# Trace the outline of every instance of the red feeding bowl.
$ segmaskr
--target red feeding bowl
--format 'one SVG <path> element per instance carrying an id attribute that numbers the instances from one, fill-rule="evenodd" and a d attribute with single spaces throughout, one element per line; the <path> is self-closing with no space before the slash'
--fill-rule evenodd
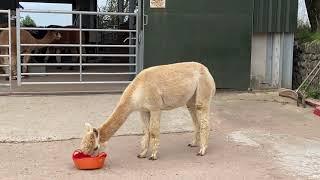
<path id="1" fill-rule="evenodd" d="M 314 113 L 315 115 L 320 116 L 320 106 L 319 106 L 315 108 Z"/>
<path id="2" fill-rule="evenodd" d="M 107 156 L 107 154 L 103 152 L 102 152 L 96 156 L 92 156 L 85 154 L 79 150 L 75 150 L 72 156 L 73 161 L 75 165 L 78 169 L 87 169 L 85 170 L 94 169 L 99 169 L 103 167 L 105 160 Z"/>

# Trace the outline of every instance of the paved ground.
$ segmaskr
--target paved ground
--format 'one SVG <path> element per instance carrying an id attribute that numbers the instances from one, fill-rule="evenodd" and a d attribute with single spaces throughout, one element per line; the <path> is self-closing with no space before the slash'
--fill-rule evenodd
<path id="1" fill-rule="evenodd" d="M 107 164 L 103 169 L 92 171 L 79 171 L 74 168 L 71 159 L 71 153 L 79 145 L 79 139 L 69 139 L 81 136 L 83 129 L 83 122 L 89 121 L 98 126 L 108 115 L 119 97 L 118 95 L 63 96 L 16 97 L 0 97 L 0 151 L 0 179 L 86 179 L 90 178 L 101 179 L 230 179 L 320 179 L 320 136 L 318 128 L 320 124 L 320 118 L 313 115 L 311 108 L 297 108 L 291 100 L 280 98 L 274 93 L 258 93 L 254 94 L 240 93 L 219 93 L 213 102 L 211 119 L 213 127 L 208 154 L 203 157 L 195 156 L 197 148 L 190 148 L 186 146 L 191 138 L 191 134 L 185 132 L 191 130 L 191 121 L 187 112 L 183 108 L 170 112 L 164 113 L 162 120 L 162 132 L 183 132 L 185 133 L 161 134 L 161 147 L 158 161 L 152 161 L 136 158 L 139 148 L 140 136 L 121 136 L 112 138 L 106 151 L 110 154 Z M 133 114 L 120 130 L 117 135 L 135 134 L 141 132 L 140 125 L 137 114 Z"/>
<path id="2" fill-rule="evenodd" d="M 29 142 L 52 140 L 63 140 L 75 138 L 79 138 L 85 129 L 85 122 L 90 122 L 92 125 L 97 126 L 104 122 L 111 113 L 121 95 L 91 95 L 89 96 L 10 96 L 0 96 L 0 119 L 5 120 L 0 122 L 0 142 L 18 142 L 25 141 Z M 191 120 L 186 120 L 191 117 L 185 108 L 181 108 L 173 111 L 163 113 L 162 120 L 162 132 L 175 132 L 188 131 L 192 130 L 192 124 Z M 124 135 L 141 134 L 141 125 L 139 113 L 133 113 L 125 124 L 117 133 L 117 135 Z"/>

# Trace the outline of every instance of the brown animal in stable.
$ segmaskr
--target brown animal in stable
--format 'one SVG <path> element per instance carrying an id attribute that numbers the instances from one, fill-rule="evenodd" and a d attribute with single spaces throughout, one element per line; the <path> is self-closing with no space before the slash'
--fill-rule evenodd
<path id="1" fill-rule="evenodd" d="M 160 119 L 161 111 L 174 109 L 186 105 L 191 115 L 194 126 L 194 132 L 193 139 L 189 145 L 190 147 L 201 146 L 198 155 L 203 156 L 206 152 L 208 146 L 209 128 L 209 119 L 210 103 L 212 98 L 215 93 L 216 89 L 214 80 L 209 71 L 204 65 L 194 62 L 185 62 L 166 65 L 162 65 L 148 68 L 139 73 L 136 77 L 127 87 L 123 93 L 116 107 L 111 115 L 106 122 L 102 124 L 99 128 L 94 128 L 86 122 L 87 130 L 81 142 L 81 150 L 87 154 L 93 154 L 104 144 L 110 139 L 126 120 L 133 111 L 139 111 L 143 124 L 143 130 L 144 134 L 142 138 L 141 145 L 142 150 L 138 156 L 140 158 L 146 158 L 149 147 L 151 148 L 151 153 L 150 160 L 156 160 L 158 149 L 160 142 L 159 138 L 160 132 Z"/>
<path id="2" fill-rule="evenodd" d="M 80 44 L 80 36 L 79 31 L 65 30 L 61 30 L 63 31 L 58 31 L 60 32 L 62 37 L 58 40 L 53 41 L 52 44 Z M 62 50 L 63 49 L 69 49 L 71 52 L 71 54 L 75 54 L 79 53 L 79 47 L 48 47 L 46 51 L 46 54 L 51 54 L 51 52 L 54 54 L 60 54 Z M 51 25 L 47 27 L 50 28 L 72 28 L 76 29 L 78 27 L 74 26 L 70 25 L 71 26 L 65 26 Z M 88 38 L 88 32 L 82 32 L 82 42 L 87 42 Z M 57 56 L 56 58 L 56 62 L 59 63 L 61 63 L 61 56 Z M 77 57 L 75 56 L 72 57 L 72 62 L 75 63 L 77 62 Z M 49 57 L 48 56 L 45 58 L 45 62 L 48 62 Z M 85 57 L 82 57 L 82 62 L 86 62 L 86 61 Z M 82 48 L 82 53 L 85 54 L 85 48 Z M 72 65 L 71 68 L 69 69 L 72 69 Z"/>
<path id="3" fill-rule="evenodd" d="M 61 34 L 58 32 L 52 31 L 48 31 L 46 35 L 41 39 L 37 39 L 31 35 L 31 33 L 25 30 L 20 30 L 20 40 L 21 44 L 49 44 L 53 42 L 55 40 L 57 40 L 61 38 Z M 11 57 L 12 61 L 11 66 L 11 76 L 16 76 L 17 74 L 17 54 L 16 33 L 16 28 L 11 28 Z M 0 44 L 3 45 L 9 44 L 9 32 L 7 31 L 2 31 L 0 34 Z M 43 47 L 36 46 L 38 47 L 36 47 L 27 46 L 29 47 L 21 47 L 21 52 L 25 54 L 31 54 L 32 51 Z M 10 53 L 9 52 L 8 48 L 1 48 L 1 54 L 5 55 Z M 7 58 L 3 58 L 0 62 L 0 64 L 9 64 L 9 58 L 5 57 Z M 30 59 L 30 56 L 24 56 L 23 61 L 23 63 L 28 63 Z M 6 74 L 10 74 L 9 69 L 7 68 L 2 69 L 4 70 Z M 27 66 L 23 66 L 23 68 L 22 72 L 27 72 Z"/>

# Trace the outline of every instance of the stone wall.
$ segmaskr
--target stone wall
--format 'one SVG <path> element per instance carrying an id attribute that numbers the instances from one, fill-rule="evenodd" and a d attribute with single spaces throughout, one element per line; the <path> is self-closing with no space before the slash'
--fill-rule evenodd
<path id="1" fill-rule="evenodd" d="M 300 44 L 297 42 L 295 42 L 294 50 L 293 67 L 293 89 L 296 89 L 302 82 L 312 70 L 320 60 L 320 42 L 316 43 L 308 43 Z M 319 87 L 320 81 L 320 72 L 315 79 L 314 78 L 312 85 L 311 83 L 311 88 Z"/>

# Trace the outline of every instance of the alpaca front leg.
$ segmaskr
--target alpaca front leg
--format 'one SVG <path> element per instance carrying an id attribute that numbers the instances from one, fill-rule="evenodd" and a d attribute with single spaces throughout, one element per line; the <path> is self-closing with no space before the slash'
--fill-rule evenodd
<path id="1" fill-rule="evenodd" d="M 7 74 L 8 76 L 9 77 L 6 77 L 6 78 L 7 82 L 10 78 L 11 75 L 11 77 L 16 76 L 16 71 L 14 71 L 14 68 L 16 68 L 16 65 L 15 67 L 13 63 L 11 66 L 12 71 L 11 69 L 11 73 L 10 70 L 10 68 L 8 67 L 3 67 L 4 74 Z M 9 59 L 9 57 L 4 57 L 3 63 L 0 63 L 4 65 L 8 65 L 10 64 Z"/>
<path id="2" fill-rule="evenodd" d="M 200 129 L 199 120 L 198 122 L 196 111 L 194 107 L 189 107 L 188 105 L 188 110 L 192 118 L 194 129 L 193 137 L 191 143 L 188 144 L 188 146 L 193 147 L 195 147 L 199 145 L 199 141 L 200 137 L 199 139 L 200 134 L 199 129 Z"/>
<path id="3" fill-rule="evenodd" d="M 24 56 L 23 59 L 23 63 L 26 64 L 30 62 L 30 56 Z M 22 67 L 22 71 L 23 73 L 27 73 L 28 71 L 28 66 L 27 65 L 23 65 Z M 25 54 L 31 54 L 32 51 L 29 49 L 28 48 L 25 52 Z"/>
<path id="4" fill-rule="evenodd" d="M 13 76 L 17 74 L 13 72 L 15 72 L 17 71 L 14 71 L 14 67 L 16 70 L 16 67 L 14 63 L 12 63 L 11 66 L 12 71 L 10 73 L 10 68 L 8 67 L 2 67 L 2 69 L 4 73 L 4 74 L 8 74 L 8 77 L 6 77 L 6 80 L 9 80 L 9 76 Z M 10 60 L 9 57 L 2 57 L 1 60 L 1 65 L 8 65 L 10 64 Z M 5 55 L 9 54 L 7 49 L 3 50 L 2 49 L 2 54 Z"/>
<path id="5" fill-rule="evenodd" d="M 13 80 L 16 80 L 17 78 L 17 55 L 13 53 L 12 52 L 11 63 L 11 76 Z M 6 73 L 10 74 L 9 68 L 7 68 L 7 69 L 8 72 Z M 6 63 L 10 63 L 9 60 L 9 58 L 7 58 L 8 62 Z"/>
<path id="6" fill-rule="evenodd" d="M 141 140 L 141 153 L 136 157 L 141 158 L 145 158 L 147 154 L 149 145 L 149 131 L 150 113 L 148 112 L 140 112 L 141 118 L 143 125 L 143 132 L 144 134 Z"/>
<path id="7" fill-rule="evenodd" d="M 160 143 L 160 138 L 159 140 L 160 132 L 160 111 L 151 111 L 150 114 L 150 124 L 149 128 L 150 134 L 150 140 L 149 144 L 151 147 L 151 155 L 149 159 L 150 160 L 157 160 L 157 156 L 158 150 Z"/>
<path id="8" fill-rule="evenodd" d="M 47 47 L 45 53 L 46 54 L 51 54 L 52 50 L 53 51 L 52 48 L 53 47 Z M 49 61 L 49 56 L 45 56 L 44 61 L 44 63 L 48 63 Z M 55 52 L 53 52 L 53 53 L 54 53 Z"/>
<path id="9" fill-rule="evenodd" d="M 74 54 L 75 55 L 79 53 L 77 49 L 76 48 L 73 48 L 69 49 L 71 54 Z M 72 56 L 72 63 L 77 63 L 77 61 L 78 57 L 76 56 Z M 72 70 L 75 68 L 72 66 L 71 65 L 69 69 Z M 78 59 L 80 60 L 80 58 Z M 80 61 L 79 62 L 80 65 Z"/>
<path id="10" fill-rule="evenodd" d="M 22 73 L 27 73 L 28 71 L 28 66 L 27 65 L 23 65 L 22 68 Z M 24 63 L 28 63 L 30 58 L 30 56 L 25 56 L 23 62 Z"/>
<path id="11" fill-rule="evenodd" d="M 11 64 L 12 62 L 11 69 L 11 75 L 13 80 L 17 80 L 17 60 L 16 55 L 14 55 L 12 56 L 12 60 Z M 9 72 L 9 69 L 8 70 Z"/>

